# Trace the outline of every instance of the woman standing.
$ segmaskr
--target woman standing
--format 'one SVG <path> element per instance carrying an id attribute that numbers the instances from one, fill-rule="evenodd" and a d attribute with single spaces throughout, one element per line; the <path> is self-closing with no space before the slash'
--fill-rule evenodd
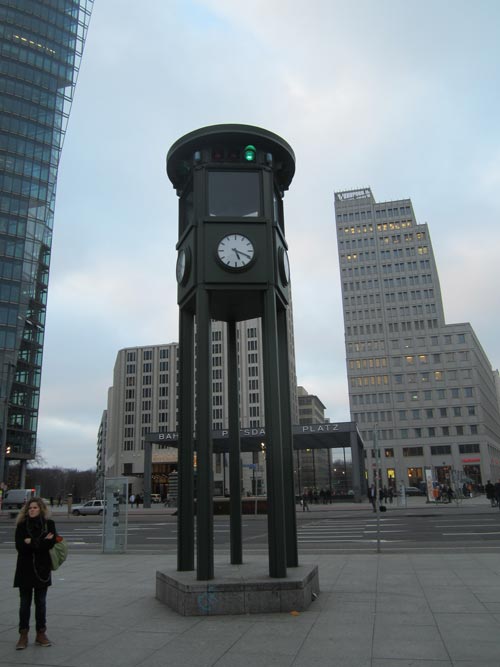
<path id="1" fill-rule="evenodd" d="M 18 587 L 20 593 L 19 630 L 20 636 L 16 646 L 17 651 L 27 648 L 31 606 L 34 592 L 36 629 L 36 644 L 47 648 L 51 643 L 46 634 L 46 600 L 47 590 L 51 583 L 51 561 L 49 550 L 55 545 L 56 531 L 54 522 L 48 518 L 48 509 L 42 498 L 32 497 L 18 514 L 15 537 L 15 543 L 18 554 L 14 582 L 14 587 Z"/>

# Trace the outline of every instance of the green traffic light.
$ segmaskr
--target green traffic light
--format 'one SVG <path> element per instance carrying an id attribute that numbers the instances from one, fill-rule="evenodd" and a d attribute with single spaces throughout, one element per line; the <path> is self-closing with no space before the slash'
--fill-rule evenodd
<path id="1" fill-rule="evenodd" d="M 252 162 L 256 161 L 256 150 L 255 146 L 251 145 L 247 145 L 244 149 L 244 157 L 245 161 Z"/>

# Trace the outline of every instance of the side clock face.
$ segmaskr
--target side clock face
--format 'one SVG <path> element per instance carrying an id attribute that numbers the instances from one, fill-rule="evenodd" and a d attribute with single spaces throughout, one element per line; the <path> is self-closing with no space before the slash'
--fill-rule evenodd
<path id="1" fill-rule="evenodd" d="M 220 241 L 217 248 L 217 255 L 220 262 L 227 268 L 233 270 L 238 270 L 246 268 L 253 261 L 255 253 L 254 247 L 251 241 L 244 235 L 238 233 L 225 236 Z"/>
<path id="2" fill-rule="evenodd" d="M 288 255 L 286 251 L 283 247 L 280 247 L 278 253 L 278 262 L 279 274 L 282 282 L 284 286 L 288 285 L 290 281 L 290 267 L 289 262 Z"/>
<path id="3" fill-rule="evenodd" d="M 184 248 L 179 251 L 177 260 L 176 269 L 176 275 L 177 281 L 179 285 L 185 285 L 189 277 L 190 267 L 190 253 L 189 248 Z"/>

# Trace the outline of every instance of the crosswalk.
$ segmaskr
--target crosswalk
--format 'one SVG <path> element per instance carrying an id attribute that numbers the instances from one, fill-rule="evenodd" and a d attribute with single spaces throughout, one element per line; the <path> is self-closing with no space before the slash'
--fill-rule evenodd
<path id="1" fill-rule="evenodd" d="M 446 548 L 473 549 L 494 549 L 500 551 L 500 511 L 464 515 L 422 514 L 409 514 L 398 512 L 388 512 L 378 517 L 370 512 L 355 512 L 345 513 L 341 516 L 311 517 L 300 517 L 297 523 L 297 538 L 299 551 L 303 553 L 342 551 L 354 552 L 372 548 L 376 542 L 392 549 L 442 549 Z M 175 553 L 177 545 L 177 524 L 172 521 L 139 521 L 128 524 L 128 550 L 164 553 Z M 81 521 L 62 522 L 58 527 L 70 546 L 86 552 L 100 551 L 102 543 L 102 525 Z M 243 521 L 243 542 L 245 551 L 259 553 L 267 552 L 267 520 L 262 516 L 262 520 Z M 214 549 L 226 552 L 231 538 L 228 518 L 218 518 L 214 526 Z M 10 522 L 0 522 L 0 551 L 15 551 L 14 538 L 14 524 Z"/>
<path id="2" fill-rule="evenodd" d="M 316 543 L 316 544 L 364 542 L 370 542 L 376 539 L 377 531 L 376 519 L 366 519 L 353 521 L 348 519 L 341 521 L 334 519 L 326 519 L 299 527 L 297 532 L 298 544 L 304 544 Z M 393 519 L 380 519 L 380 533 L 385 541 L 397 541 L 399 536 L 408 532 L 404 522 Z"/>
<path id="3" fill-rule="evenodd" d="M 426 543 L 431 542 L 438 546 L 445 544 L 459 544 L 463 547 L 483 545 L 500 547 L 500 521 L 497 515 L 484 515 L 476 517 L 474 521 L 466 521 L 461 517 L 446 519 L 430 516 L 409 518 L 396 515 L 380 518 L 378 524 L 376 517 L 330 518 L 299 524 L 297 534 L 299 547 L 339 547 L 343 545 L 371 545 L 375 542 L 397 545 Z"/>

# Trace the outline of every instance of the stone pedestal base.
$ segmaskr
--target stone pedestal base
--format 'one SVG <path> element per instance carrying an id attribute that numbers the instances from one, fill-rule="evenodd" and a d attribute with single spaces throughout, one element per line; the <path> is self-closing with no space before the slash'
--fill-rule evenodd
<path id="1" fill-rule="evenodd" d="M 262 572 L 267 564 L 263 562 L 252 562 L 239 565 L 217 565 L 214 579 L 207 581 L 197 581 L 196 572 L 156 571 L 156 598 L 181 615 L 188 616 L 291 612 L 292 611 L 305 611 L 319 594 L 319 578 L 317 565 L 304 565 L 287 569 L 287 578 L 272 578 Z"/>

